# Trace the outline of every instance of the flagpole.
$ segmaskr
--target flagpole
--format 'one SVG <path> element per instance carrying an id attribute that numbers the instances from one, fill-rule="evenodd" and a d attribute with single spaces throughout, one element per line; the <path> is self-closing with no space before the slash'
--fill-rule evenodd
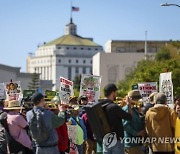
<path id="1" fill-rule="evenodd" d="M 71 4 L 70 13 L 70 18 L 72 21 L 72 0 L 71 1 L 70 6 Z"/>

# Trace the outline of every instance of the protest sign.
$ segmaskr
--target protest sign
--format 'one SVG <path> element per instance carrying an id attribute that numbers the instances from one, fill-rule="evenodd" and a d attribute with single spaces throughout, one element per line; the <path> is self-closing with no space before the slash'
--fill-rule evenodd
<path id="1" fill-rule="evenodd" d="M 46 90 L 45 93 L 45 100 L 47 101 L 51 101 L 56 95 L 56 91 L 54 91 Z"/>
<path id="2" fill-rule="evenodd" d="M 101 77 L 101 76 L 88 75 L 84 74 L 83 74 L 81 78 L 80 92 L 80 96 L 82 95 L 86 95 L 88 97 L 88 101 L 89 103 L 98 102 L 99 97 L 100 93 Z"/>
<path id="3" fill-rule="evenodd" d="M 167 104 L 172 104 L 174 103 L 173 98 L 173 86 L 172 79 L 171 75 L 172 77 L 172 72 L 168 72 L 166 73 L 162 73 L 160 74 L 159 85 L 159 92 L 161 92 L 165 94 L 167 98 Z"/>
<path id="4" fill-rule="evenodd" d="M 22 99 L 22 93 L 20 83 L 20 81 L 14 81 L 12 82 L 5 82 L 4 84 L 6 95 L 6 99 L 9 100 L 18 100 Z"/>
<path id="5" fill-rule="evenodd" d="M 61 77 L 60 78 L 60 98 L 63 103 L 69 103 L 69 97 L 74 95 L 73 88 L 73 82 L 65 78 Z"/>
<path id="6" fill-rule="evenodd" d="M 143 100 L 146 100 L 151 93 L 156 92 L 157 92 L 157 82 L 147 82 L 143 83 L 138 83 L 138 89 L 141 95 Z"/>
<path id="7" fill-rule="evenodd" d="M 5 91 L 3 83 L 0 83 L 0 100 L 5 99 Z"/>
<path id="8" fill-rule="evenodd" d="M 23 98 L 32 97 L 32 96 L 35 92 L 35 90 L 23 90 Z"/>

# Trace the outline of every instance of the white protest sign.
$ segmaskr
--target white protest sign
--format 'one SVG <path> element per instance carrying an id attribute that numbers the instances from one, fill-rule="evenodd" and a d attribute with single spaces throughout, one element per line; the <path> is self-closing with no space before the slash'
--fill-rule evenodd
<path id="1" fill-rule="evenodd" d="M 5 82 L 4 85 L 5 90 L 6 94 L 6 99 L 9 100 L 20 100 L 22 97 L 22 92 L 20 84 L 20 81 L 15 81 L 11 82 Z"/>
<path id="2" fill-rule="evenodd" d="M 69 103 L 69 97 L 74 95 L 73 88 L 73 82 L 65 78 L 61 77 L 60 78 L 60 98 L 63 103 Z"/>
<path id="3" fill-rule="evenodd" d="M 151 93 L 156 92 L 157 92 L 157 82 L 147 82 L 143 83 L 138 83 L 138 89 L 144 101 L 145 100 L 146 100 Z"/>
<path id="4" fill-rule="evenodd" d="M 165 94 L 167 98 L 167 104 L 172 104 L 174 103 L 173 98 L 173 86 L 172 79 L 171 75 L 172 77 L 172 72 L 168 72 L 166 73 L 162 73 L 160 74 L 159 85 L 159 92 L 161 92 Z"/>
<path id="5" fill-rule="evenodd" d="M 90 75 L 82 74 L 81 80 L 80 91 L 80 96 L 82 95 L 86 95 L 88 97 L 88 101 L 89 103 L 98 102 L 98 101 L 100 94 L 101 77 L 102 76 L 98 76 Z"/>
<path id="6" fill-rule="evenodd" d="M 0 99 L 5 99 L 5 93 L 4 84 L 2 83 L 0 83 Z"/>

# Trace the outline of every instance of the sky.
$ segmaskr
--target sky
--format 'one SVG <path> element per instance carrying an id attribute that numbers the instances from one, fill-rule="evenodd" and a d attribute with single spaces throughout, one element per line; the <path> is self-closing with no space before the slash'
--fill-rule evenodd
<path id="1" fill-rule="evenodd" d="M 180 4 L 180 0 L 72 0 L 72 6 L 79 7 L 81 11 L 77 12 L 73 12 L 73 21 L 77 26 L 77 34 L 83 37 L 90 37 L 94 38 L 94 42 L 104 47 L 105 43 L 109 40 L 145 40 L 145 32 L 147 29 L 147 40 L 180 40 L 180 8 L 175 6 L 163 7 L 159 5 L 166 2 L 171 3 Z M 70 19 L 71 0 L 0 0 L 0 64 L 3 64 L 15 67 L 21 67 L 21 72 L 26 72 L 26 59 L 29 53 L 33 53 L 37 50 L 37 46 L 45 42 L 51 41 L 65 34 L 64 33 L 65 25 L 69 23 Z"/>

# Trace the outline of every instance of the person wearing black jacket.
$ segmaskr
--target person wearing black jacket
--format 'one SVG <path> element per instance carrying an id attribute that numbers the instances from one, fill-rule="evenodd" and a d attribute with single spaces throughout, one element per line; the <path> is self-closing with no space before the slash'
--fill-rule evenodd
<path id="1" fill-rule="evenodd" d="M 121 142 L 124 136 L 124 130 L 122 122 L 122 119 L 130 120 L 132 119 L 131 112 L 130 102 L 129 102 L 127 97 L 126 102 L 129 107 L 129 111 L 128 113 L 122 110 L 118 105 L 113 102 L 114 101 L 116 100 L 117 93 L 117 88 L 115 84 L 109 84 L 105 86 L 104 90 L 104 94 L 106 98 L 100 102 L 103 104 L 107 103 L 109 104 L 105 107 L 105 111 L 107 118 L 108 122 L 111 128 L 111 131 L 116 135 L 117 139 L 117 144 L 113 143 L 114 140 L 115 142 L 114 138 L 110 141 L 112 141 L 112 144 L 116 144 L 113 146 L 109 146 L 111 143 L 107 144 L 109 145 L 107 147 L 104 143 L 107 142 L 103 140 L 103 152 L 105 154 L 109 153 L 114 154 L 120 154 L 118 153 L 124 154 L 124 143 Z"/>

